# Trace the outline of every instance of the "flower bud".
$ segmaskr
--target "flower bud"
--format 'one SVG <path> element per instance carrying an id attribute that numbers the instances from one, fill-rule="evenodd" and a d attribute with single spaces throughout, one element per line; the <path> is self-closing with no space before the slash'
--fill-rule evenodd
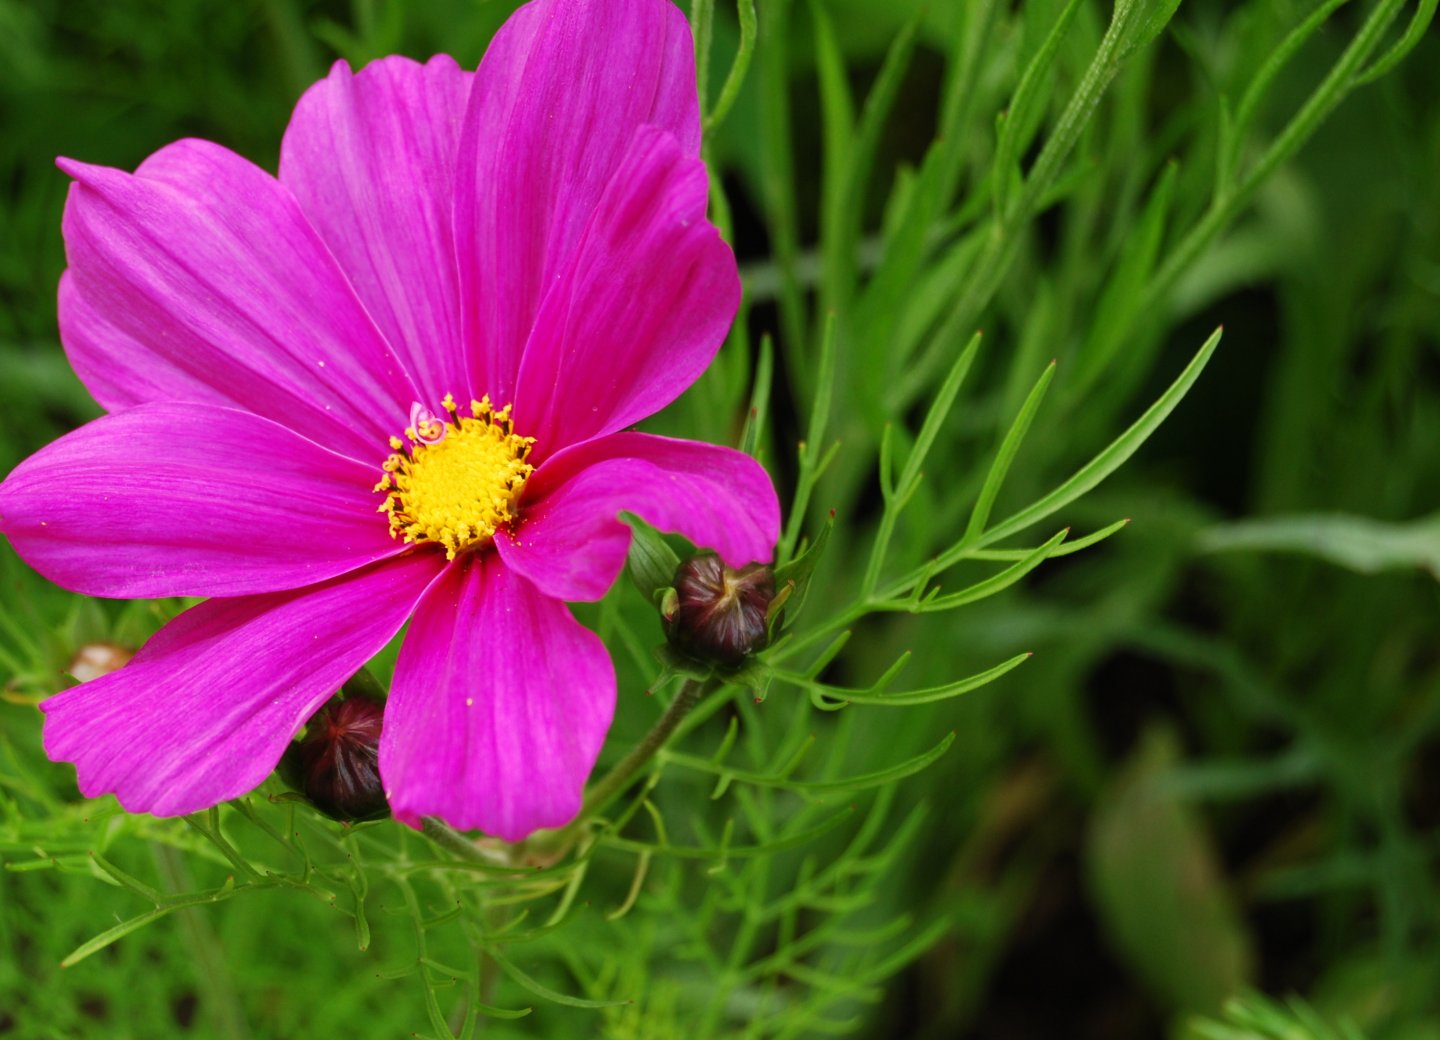
<path id="1" fill-rule="evenodd" d="M 118 670 L 133 658 L 134 652 L 121 646 L 105 642 L 85 644 L 77 650 L 66 669 L 67 673 L 80 682 L 87 682 Z"/>
<path id="2" fill-rule="evenodd" d="M 767 614 L 775 593 L 773 573 L 767 565 L 754 564 L 737 571 L 726 566 L 715 554 L 699 554 L 680 563 L 673 581 L 673 596 L 667 591 L 660 606 L 666 633 L 672 645 L 694 658 L 729 666 L 738 664 L 747 656 L 768 644 Z"/>
<path id="3" fill-rule="evenodd" d="M 340 821 L 359 821 L 384 817 L 389 811 L 378 770 L 378 746 L 382 728 L 383 706 L 367 698 L 351 695 L 342 700 L 333 700 L 319 710 L 308 723 L 304 737 L 287 750 L 282 768 L 286 779 L 323 813 Z"/>

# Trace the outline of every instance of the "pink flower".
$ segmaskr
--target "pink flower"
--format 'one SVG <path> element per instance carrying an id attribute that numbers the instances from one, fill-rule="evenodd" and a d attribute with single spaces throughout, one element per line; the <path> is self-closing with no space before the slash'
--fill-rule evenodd
<path id="1" fill-rule="evenodd" d="M 114 792 L 129 810 L 183 815 L 250 791 L 269 774 L 299 726 L 410 619 L 386 709 L 379 767 L 395 815 L 412 825 L 425 814 L 512 840 L 573 818 L 614 712 L 615 675 L 604 645 L 563 604 L 601 598 L 623 567 L 630 536 L 621 509 L 713 549 L 734 566 L 769 558 L 778 530 L 778 500 L 763 468 L 736 450 L 624 431 L 677 398 L 708 366 L 735 315 L 741 290 L 732 253 L 709 222 L 690 29 L 669 0 L 534 0 L 509 19 L 473 75 L 440 56 L 423 65 L 392 56 L 353 74 L 342 62 L 300 100 L 285 136 L 278 179 L 214 143 L 184 139 L 150 156 L 134 174 L 62 160 L 73 181 L 63 224 L 70 266 L 59 288 L 61 336 L 75 370 L 109 414 L 37 452 L 0 484 L 0 526 L 30 565 L 65 588 L 100 597 L 211 596 L 164 627 L 127 667 L 46 700 L 45 749 L 75 766 L 85 795 Z"/>

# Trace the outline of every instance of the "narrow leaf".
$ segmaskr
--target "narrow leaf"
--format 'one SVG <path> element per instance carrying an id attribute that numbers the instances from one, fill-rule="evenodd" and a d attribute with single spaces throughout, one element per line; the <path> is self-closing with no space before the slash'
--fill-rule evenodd
<path id="1" fill-rule="evenodd" d="M 1388 523 L 1344 513 L 1288 516 L 1217 525 L 1201 533 L 1200 546 L 1210 552 L 1241 551 L 1278 551 L 1309 555 L 1364 574 L 1394 569 L 1421 568 L 1440 579 L 1440 513 L 1407 523 Z"/>
<path id="2" fill-rule="evenodd" d="M 966 539 L 978 536 L 984 529 L 999 491 L 1054 376 L 1056 364 L 1053 360 L 1046 368 L 1030 392 L 1002 442 L 975 503 L 965 534 Z"/>
<path id="3" fill-rule="evenodd" d="M 988 531 L 981 540 L 982 544 L 991 544 L 1027 528 L 1086 494 L 1118 469 L 1140 448 L 1171 413 L 1198 379 L 1220 341 L 1224 329 L 1218 327 L 1172 385 L 1142 416 L 1105 449 L 1055 490 Z"/>
<path id="4" fill-rule="evenodd" d="M 549 988 L 540 983 L 517 966 L 494 947 L 489 945 L 485 950 L 509 977 L 524 989 L 545 1000 L 567 1006 L 581 1008 L 593 1009 L 624 1006 L 633 1002 L 629 1000 L 596 1000 L 574 997 Z"/>
<path id="5" fill-rule="evenodd" d="M 776 678 L 830 697 L 851 703 L 884 706 L 906 706 L 935 702 L 960 696 L 993 682 L 1028 661 L 1033 655 L 1024 652 L 984 672 L 947 684 L 918 690 L 889 693 L 829 686 L 800 674 L 791 672 L 776 672 Z"/>
<path id="6" fill-rule="evenodd" d="M 1033 552 L 990 578 L 972 585 L 958 592 L 944 596 L 933 596 L 915 603 L 885 604 L 888 609 L 904 610 L 926 613 L 953 609 L 994 595 L 1018 582 L 1047 559 L 1068 534 L 1068 529 L 1063 529 Z"/>

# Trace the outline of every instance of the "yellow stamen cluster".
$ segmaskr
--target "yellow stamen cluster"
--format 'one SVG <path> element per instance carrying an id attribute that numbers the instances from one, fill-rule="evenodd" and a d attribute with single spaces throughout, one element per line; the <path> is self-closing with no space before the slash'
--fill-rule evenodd
<path id="1" fill-rule="evenodd" d="M 515 505 L 521 490 L 534 468 L 526 462 L 535 438 L 516 436 L 510 421 L 510 405 L 496 411 L 488 397 L 470 403 L 470 415 L 462 417 L 452 397 L 448 393 L 442 403 L 449 419 L 442 424 L 438 418 L 422 422 L 424 429 L 406 428 L 403 438 L 393 436 L 389 442 L 393 452 L 383 465 L 384 475 L 374 489 L 387 495 L 379 511 L 388 514 L 391 535 L 410 543 L 434 542 L 444 547 L 449 560 L 467 548 L 488 544 L 496 531 L 515 519 Z"/>

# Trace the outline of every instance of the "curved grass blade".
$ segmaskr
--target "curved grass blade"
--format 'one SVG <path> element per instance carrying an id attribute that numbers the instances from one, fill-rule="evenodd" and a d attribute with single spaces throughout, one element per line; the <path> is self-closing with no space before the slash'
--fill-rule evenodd
<path id="1" fill-rule="evenodd" d="M 1391 49 L 1368 68 L 1357 76 L 1355 82 L 1356 86 L 1369 84 L 1386 74 L 1415 48 L 1424 37 L 1425 32 L 1436 13 L 1438 0 L 1420 0 L 1411 22 L 1402 36 Z"/>
<path id="2" fill-rule="evenodd" d="M 1062 557 L 1081 551 L 1101 542 L 1128 526 L 1131 522 L 1130 518 L 1124 518 L 1080 539 L 1067 540 L 1054 548 L 1050 554 L 1050 558 Z M 966 558 L 979 561 L 999 561 L 1024 559 L 1035 550 L 1029 549 L 976 549 L 966 553 Z"/>
<path id="3" fill-rule="evenodd" d="M 607 835 L 596 841 L 611 847 L 637 852 L 649 852 L 669 855 L 681 858 L 702 859 L 743 858 L 765 855 L 803 845 L 838 826 L 851 816 L 855 810 L 853 806 L 836 813 L 814 827 L 768 842 L 751 845 L 715 847 L 702 846 L 658 845 Z"/>
<path id="4" fill-rule="evenodd" d="M 811 690 L 824 696 L 849 703 L 885 706 L 902 706 L 930 703 L 957 697 L 993 682 L 1032 658 L 1033 654 L 1026 651 L 984 672 L 940 686 L 904 692 L 884 693 L 830 686 L 796 673 L 777 671 L 776 678 Z"/>
<path id="5" fill-rule="evenodd" d="M 630 999 L 612 1000 L 594 1000 L 576 997 L 556 991 L 545 986 L 526 973 L 492 946 L 488 946 L 485 951 L 513 981 L 534 995 L 550 1002 L 572 1007 L 591 1009 L 625 1006 L 634 1003 Z"/>
<path id="6" fill-rule="evenodd" d="M 988 531 L 980 540 L 981 545 L 991 544 L 1031 526 L 1079 498 L 1097 486 L 1128 460 L 1148 439 L 1175 408 L 1198 379 L 1215 350 L 1223 333 L 1223 326 L 1216 329 L 1171 386 L 1143 415 L 1104 450 L 1056 489 Z"/>
<path id="7" fill-rule="evenodd" d="M 953 609 L 972 603 L 996 594 L 1018 582 L 1051 556 L 1068 535 L 1069 529 L 1065 528 L 1025 557 L 993 576 L 950 595 L 940 596 L 933 594 L 901 601 L 879 602 L 876 609 L 902 611 L 914 613 L 930 613 Z"/>
<path id="8" fill-rule="evenodd" d="M 1030 392 L 997 451 L 994 461 L 978 496 L 965 532 L 966 540 L 976 536 L 983 530 L 1005 478 L 1040 406 L 1056 371 L 1056 362 L 1052 360 Z"/>
<path id="9" fill-rule="evenodd" d="M 937 745 L 928 751 L 884 769 L 836 781 L 792 781 L 783 771 L 778 774 L 767 774 L 718 766 L 708 760 L 681 753 L 673 753 L 666 756 L 668 762 L 699 771 L 725 777 L 728 781 L 744 783 L 760 787 L 780 788 L 802 794 L 815 795 L 869 789 L 908 777 L 923 770 L 941 757 L 955 741 L 955 735 L 952 731 Z"/>
<path id="10" fill-rule="evenodd" d="M 716 102 L 704 120 L 704 132 L 707 137 L 724 121 L 739 94 L 749 69 L 754 52 L 757 35 L 757 20 L 754 0 L 738 0 L 737 9 L 740 33 L 739 47 Z"/>

